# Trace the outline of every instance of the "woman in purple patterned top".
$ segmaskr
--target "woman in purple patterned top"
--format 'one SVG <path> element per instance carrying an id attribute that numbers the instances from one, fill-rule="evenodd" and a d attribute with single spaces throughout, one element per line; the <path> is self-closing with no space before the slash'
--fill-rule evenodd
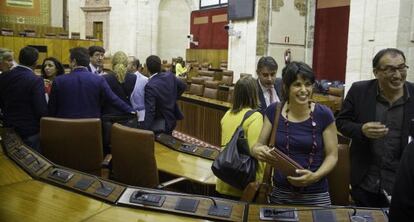
<path id="1" fill-rule="evenodd" d="M 276 139 L 275 143 L 277 148 L 301 165 L 305 169 L 301 169 L 296 170 L 297 176 L 284 176 L 275 169 L 273 177 L 274 186 L 270 198 L 270 202 L 281 204 L 316 205 L 331 205 L 326 176 L 334 167 L 337 161 L 337 130 L 335 124 L 335 120 L 330 109 L 323 105 L 311 102 L 312 89 L 315 78 L 312 70 L 307 64 L 300 62 L 291 62 L 282 71 L 283 90 L 284 104 L 283 102 L 277 129 Z M 276 109 L 276 102 L 268 107 L 266 111 L 264 124 L 258 142 L 253 149 L 253 156 L 257 159 L 271 164 L 276 159 L 269 153 L 271 149 L 267 146 L 272 128 Z"/>

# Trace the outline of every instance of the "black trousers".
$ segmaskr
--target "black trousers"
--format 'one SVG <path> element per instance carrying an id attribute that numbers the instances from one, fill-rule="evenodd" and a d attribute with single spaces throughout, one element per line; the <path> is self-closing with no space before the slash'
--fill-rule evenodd
<path id="1" fill-rule="evenodd" d="M 382 192 L 378 193 L 375 193 L 369 192 L 357 186 L 355 187 L 353 186 L 351 191 L 351 195 L 357 207 L 373 207 L 382 208 L 389 207 L 389 203 L 386 197 Z"/>

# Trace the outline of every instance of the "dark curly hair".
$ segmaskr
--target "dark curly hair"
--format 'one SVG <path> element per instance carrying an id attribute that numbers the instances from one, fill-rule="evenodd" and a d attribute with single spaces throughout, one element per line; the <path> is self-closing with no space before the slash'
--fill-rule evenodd
<path id="1" fill-rule="evenodd" d="M 53 57 L 49 57 L 44 59 L 41 68 L 41 77 L 44 77 L 42 78 L 47 79 L 47 78 L 44 68 L 45 70 L 45 62 L 47 61 L 51 61 L 53 62 L 55 66 L 57 71 L 56 76 L 63 75 L 65 73 L 63 65 L 60 62 L 60 61 Z"/>

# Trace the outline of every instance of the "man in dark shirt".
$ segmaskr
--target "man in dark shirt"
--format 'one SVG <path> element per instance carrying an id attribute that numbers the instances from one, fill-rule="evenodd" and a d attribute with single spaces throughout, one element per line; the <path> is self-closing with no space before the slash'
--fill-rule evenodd
<path id="1" fill-rule="evenodd" d="M 0 108 L 4 115 L 4 126 L 14 128 L 26 144 L 39 152 L 39 136 L 40 118 L 48 113 L 43 80 L 35 75 L 33 71 L 36 65 L 38 57 L 38 52 L 35 48 L 29 47 L 25 47 L 20 50 L 19 57 L 19 65 L 13 69 L 0 75 Z"/>
<path id="2" fill-rule="evenodd" d="M 260 58 L 258 62 L 256 72 L 258 77 L 257 81 L 259 101 L 260 103 L 260 111 L 263 115 L 268 106 L 273 103 L 282 101 L 282 83 L 281 78 L 276 78 L 276 74 L 278 69 L 278 65 L 274 58 L 269 56 L 265 56 Z"/>
<path id="3" fill-rule="evenodd" d="M 351 163 L 351 181 L 352 189 L 351 194 L 356 205 L 366 207 L 387 207 L 389 203 L 386 194 L 391 194 L 399 162 L 404 148 L 407 144 L 410 131 L 410 120 L 414 118 L 414 101 L 410 98 L 414 92 L 414 87 L 412 83 L 406 82 L 407 71 L 406 60 L 402 51 L 392 48 L 379 51 L 373 59 L 373 71 L 376 79 L 354 83 L 348 92 L 336 121 L 339 131 L 344 135 L 352 139 L 350 151 Z"/>
<path id="4" fill-rule="evenodd" d="M 104 104 L 110 104 L 119 110 L 120 112 L 127 113 L 133 112 L 132 107 L 123 101 L 116 95 L 112 91 L 103 77 L 98 75 L 92 75 L 87 69 L 89 62 L 89 56 L 86 48 L 78 47 L 70 50 L 70 61 L 72 69 L 72 72 L 66 75 L 62 75 L 55 78 L 52 85 L 49 103 L 49 115 L 54 117 L 67 118 L 100 118 L 102 113 L 102 108 Z"/>
<path id="5" fill-rule="evenodd" d="M 186 87 L 185 83 L 180 80 L 171 72 L 161 72 L 161 61 L 159 57 L 151 54 L 146 60 L 147 67 L 151 76 L 148 80 L 148 82 L 145 86 L 145 113 L 144 128 L 159 133 L 163 132 L 164 133 L 171 134 L 176 125 L 176 121 L 182 119 L 183 116 L 176 102 L 184 91 Z"/>
<path id="6" fill-rule="evenodd" d="M 389 221 L 391 222 L 414 221 L 414 163 L 413 165 L 414 158 L 414 142 L 411 142 L 405 149 L 404 153 L 401 159 L 400 166 L 399 164 L 398 172 L 394 187 L 390 209 Z"/>
<path id="7" fill-rule="evenodd" d="M 90 46 L 88 50 L 89 52 L 90 59 L 90 63 L 87 67 L 89 71 L 95 74 L 100 75 L 104 74 L 103 67 L 104 58 L 105 50 L 103 47 L 99 46 Z"/>

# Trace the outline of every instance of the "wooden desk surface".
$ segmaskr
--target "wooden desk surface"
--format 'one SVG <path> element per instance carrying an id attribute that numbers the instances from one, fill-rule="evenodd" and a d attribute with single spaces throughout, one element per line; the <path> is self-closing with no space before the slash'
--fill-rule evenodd
<path id="1" fill-rule="evenodd" d="M 195 101 L 204 102 L 202 103 L 209 104 L 219 106 L 226 110 L 230 108 L 231 108 L 231 103 L 218 100 L 195 95 L 184 93 L 183 95 L 182 93 L 181 99 L 184 100 L 189 99 Z"/>
<path id="2" fill-rule="evenodd" d="M 192 217 L 187 217 L 163 212 L 123 207 L 112 206 L 101 201 L 39 181 L 32 179 L 11 160 L 7 156 L 2 153 L 0 156 L 0 221 L 84 221 L 166 221 L 170 222 L 179 221 L 208 221 Z"/>
<path id="3" fill-rule="evenodd" d="M 146 211 L 141 209 L 137 209 L 118 207 L 112 207 L 96 215 L 91 217 L 84 221 L 99 221 L 106 222 L 104 221 L 111 222 L 118 221 L 122 222 L 127 221 L 146 221 L 169 222 L 179 222 L 184 221 L 182 222 L 191 221 L 208 221 L 202 219 L 192 218 L 171 214 L 164 214 L 159 212 L 153 211 Z"/>
<path id="4" fill-rule="evenodd" d="M 19 167 L 12 161 L 8 159 L 9 158 L 4 155 L 0 155 L 0 186 L 2 186 L 16 183 L 31 180 L 33 179 L 27 174 Z"/>
<path id="5" fill-rule="evenodd" d="M 280 206 L 261 205 L 251 204 L 249 206 L 248 221 L 251 222 L 257 221 L 258 222 L 262 221 L 259 216 L 260 214 L 260 207 L 275 208 L 291 208 L 304 209 L 315 208 L 313 207 L 296 207 L 288 206 L 290 207 L 282 206 L 278 205 Z M 334 209 L 334 210 L 336 217 L 336 221 L 341 222 L 350 222 L 349 216 L 349 212 L 353 213 L 353 209 Z M 300 221 L 307 222 L 307 221 L 311 222 L 313 221 L 313 217 L 312 210 L 308 210 L 310 211 L 298 211 L 299 222 Z M 384 222 L 388 221 L 384 216 L 383 212 L 380 210 L 368 210 L 371 212 L 375 222 Z M 365 210 L 358 209 L 357 212 L 362 211 L 367 211 Z"/>
<path id="6" fill-rule="evenodd" d="M 159 170 L 173 175 L 185 177 L 193 181 L 203 184 L 211 185 L 215 185 L 216 181 L 216 178 L 211 170 L 211 166 L 213 161 L 199 157 L 177 151 L 169 148 L 157 142 L 155 144 L 155 155 L 157 163 L 157 166 Z"/>
<path id="7" fill-rule="evenodd" d="M 13 185 L 0 187 L 0 221 L 70 221 L 80 221 L 88 218 L 110 207 L 109 205 L 91 198 L 50 185 L 37 181 L 33 180 L 31 181 L 21 182 Z"/>

